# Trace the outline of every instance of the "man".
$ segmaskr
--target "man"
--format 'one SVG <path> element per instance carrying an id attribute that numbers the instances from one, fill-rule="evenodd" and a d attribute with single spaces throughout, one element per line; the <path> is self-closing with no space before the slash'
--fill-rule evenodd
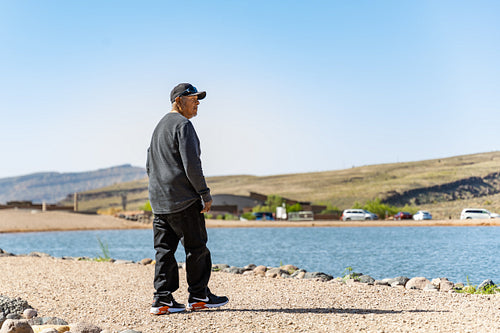
<path id="1" fill-rule="evenodd" d="M 210 210 L 212 199 L 203 174 L 200 157 L 200 143 L 190 119 L 196 116 L 199 103 L 206 95 L 205 91 L 200 92 L 189 83 L 182 83 L 173 88 L 170 95 L 172 110 L 163 117 L 154 130 L 148 153 L 146 166 L 149 179 L 149 197 L 154 215 L 153 227 L 154 235 L 154 247 L 156 251 L 156 261 L 154 281 L 155 293 L 150 313 L 157 315 L 185 311 L 185 306 L 176 302 L 172 294 L 179 288 L 179 276 L 177 263 L 174 255 L 180 240 L 185 249 L 186 257 L 186 272 L 189 296 L 187 305 L 191 309 L 198 309 L 219 307 L 228 303 L 228 297 L 217 297 L 209 291 L 208 284 L 211 273 L 211 254 L 206 246 L 207 236 L 204 214 Z"/>

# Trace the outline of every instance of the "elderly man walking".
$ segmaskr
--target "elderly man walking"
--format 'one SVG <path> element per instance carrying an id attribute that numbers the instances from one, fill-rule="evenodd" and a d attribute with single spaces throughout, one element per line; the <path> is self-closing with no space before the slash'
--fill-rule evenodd
<path id="1" fill-rule="evenodd" d="M 178 266 L 174 255 L 180 241 L 185 248 L 186 258 L 186 273 L 189 293 L 188 308 L 192 309 L 215 308 L 229 303 L 226 296 L 216 296 L 209 290 L 208 285 L 211 273 L 211 256 L 206 244 L 208 239 L 205 224 L 204 214 L 210 210 L 212 199 L 204 177 L 200 157 L 200 142 L 190 119 L 196 116 L 199 103 L 206 95 L 205 91 L 200 92 L 190 83 L 181 83 L 174 87 L 170 95 L 172 110 L 163 117 L 154 130 L 148 153 L 146 166 L 149 179 L 149 197 L 154 216 L 153 226 L 154 236 L 154 247 L 156 251 L 156 261 L 154 281 L 155 294 L 150 313 L 157 315 L 185 311 L 187 307 L 175 301 L 173 294 L 179 287 L 179 279 Z"/>

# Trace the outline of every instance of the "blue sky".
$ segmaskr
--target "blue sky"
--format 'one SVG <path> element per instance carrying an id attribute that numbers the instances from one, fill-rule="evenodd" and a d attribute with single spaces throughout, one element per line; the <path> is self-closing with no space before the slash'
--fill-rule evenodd
<path id="1" fill-rule="evenodd" d="M 498 150 L 500 139 L 500 19 L 500 1 L 189 1 L 189 5 L 176 1 L 0 1 L 0 136 L 1 148 L 0 178 L 42 171 L 72 172 L 92 170 L 127 163 L 143 167 L 152 131 L 160 118 L 170 110 L 169 92 L 178 82 L 190 82 L 207 93 L 193 122 L 201 140 L 203 166 L 207 176 L 242 174 L 266 175 L 343 169 L 354 166 L 419 160 Z"/>

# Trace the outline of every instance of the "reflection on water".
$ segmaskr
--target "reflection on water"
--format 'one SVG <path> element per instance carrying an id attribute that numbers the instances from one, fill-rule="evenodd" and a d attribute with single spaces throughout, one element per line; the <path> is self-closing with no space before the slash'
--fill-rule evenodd
<path id="1" fill-rule="evenodd" d="M 500 227 L 404 227 L 332 228 L 260 228 L 208 229 L 209 237 L 209 245 L 214 263 L 225 263 L 235 266 L 244 266 L 250 263 L 259 265 L 276 266 L 280 264 L 293 264 L 309 271 L 319 271 L 340 277 L 346 267 L 351 266 L 355 271 L 368 274 L 377 279 L 402 275 L 410 277 L 421 276 L 429 278 L 446 277 L 455 282 L 465 282 L 467 275 L 472 283 L 477 284 L 489 277 L 496 283 L 500 283 Z M 127 259 L 137 261 L 147 257 L 154 258 L 152 230 L 100 230 L 94 231 L 47 232 L 42 233 L 0 234 L 0 248 L 16 254 L 27 253 L 34 251 L 45 252 L 57 257 L 68 256 L 78 256 L 99 257 L 102 253 L 97 238 L 108 244 L 110 255 L 116 259 Z M 185 261 L 182 246 L 179 246 L 176 256 L 179 261 Z"/>

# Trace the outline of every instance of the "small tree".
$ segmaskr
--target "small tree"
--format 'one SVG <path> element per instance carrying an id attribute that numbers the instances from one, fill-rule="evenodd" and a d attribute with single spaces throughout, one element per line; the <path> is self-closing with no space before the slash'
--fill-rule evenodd
<path id="1" fill-rule="evenodd" d="M 287 207 L 286 209 L 287 213 L 292 212 L 297 212 L 302 211 L 302 207 L 300 203 L 296 203 L 296 204 L 288 206 Z"/>
<path id="2" fill-rule="evenodd" d="M 152 210 L 152 208 L 149 199 L 143 206 L 139 207 L 140 210 L 147 211 L 151 212 Z"/>

